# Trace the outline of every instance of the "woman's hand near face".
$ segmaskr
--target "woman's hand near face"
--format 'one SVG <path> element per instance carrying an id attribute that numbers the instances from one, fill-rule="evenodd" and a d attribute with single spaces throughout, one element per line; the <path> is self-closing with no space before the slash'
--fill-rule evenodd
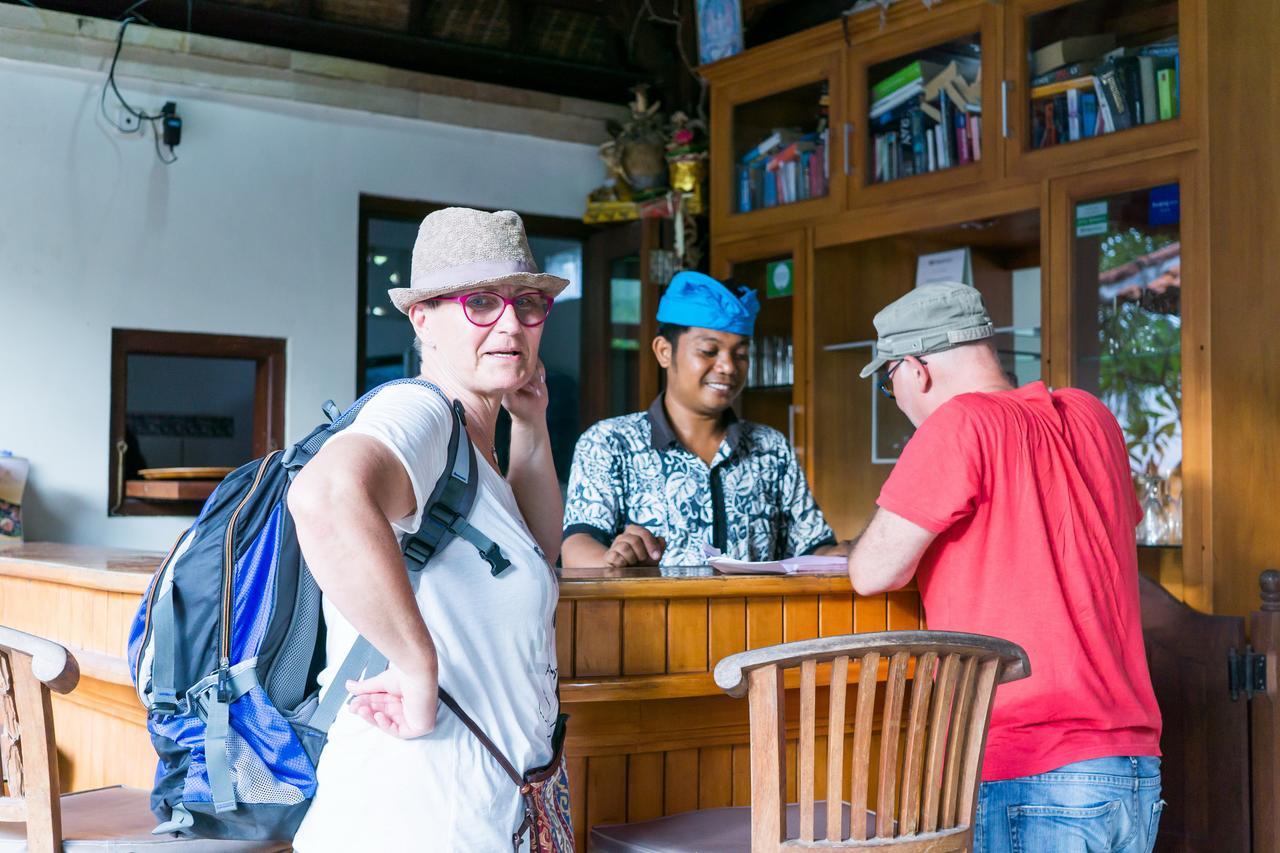
<path id="1" fill-rule="evenodd" d="M 520 388 L 504 396 L 502 402 L 514 421 L 519 421 L 529 423 L 544 422 L 548 403 L 548 394 L 545 378 L 545 367 L 539 359 L 533 376 Z"/>

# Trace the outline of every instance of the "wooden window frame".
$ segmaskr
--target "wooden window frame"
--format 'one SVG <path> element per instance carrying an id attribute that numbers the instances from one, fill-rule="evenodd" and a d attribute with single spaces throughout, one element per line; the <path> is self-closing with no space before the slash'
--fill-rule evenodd
<path id="1" fill-rule="evenodd" d="M 129 355 L 153 355 L 253 360 L 256 366 L 253 409 L 252 452 L 255 458 L 284 447 L 285 373 L 286 340 L 277 338 L 127 329 L 113 329 L 111 355 L 111 404 L 110 415 L 107 512 L 109 516 L 185 516 L 198 514 L 201 501 L 150 502 L 124 496 L 117 442 L 124 439 L 125 430 Z"/>

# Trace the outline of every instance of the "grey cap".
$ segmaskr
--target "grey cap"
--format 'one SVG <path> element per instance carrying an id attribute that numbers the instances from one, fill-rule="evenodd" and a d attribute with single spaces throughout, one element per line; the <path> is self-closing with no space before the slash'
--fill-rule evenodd
<path id="1" fill-rule="evenodd" d="M 878 337 L 873 349 L 873 360 L 860 371 L 861 379 L 870 376 L 887 363 L 911 355 L 917 357 L 946 350 L 962 344 L 989 338 L 993 335 L 993 325 L 980 293 L 974 287 L 958 282 L 942 282 L 918 287 L 879 311 L 873 320 Z"/>

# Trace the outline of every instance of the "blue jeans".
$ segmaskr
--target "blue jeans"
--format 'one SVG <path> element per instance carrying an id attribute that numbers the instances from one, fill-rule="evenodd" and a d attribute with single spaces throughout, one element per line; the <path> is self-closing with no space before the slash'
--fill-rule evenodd
<path id="1" fill-rule="evenodd" d="M 1160 759 L 1153 757 L 1111 757 L 1074 762 L 1047 773 L 981 784 L 975 824 L 974 853 L 1151 853 L 1164 804 L 1161 795 Z"/>

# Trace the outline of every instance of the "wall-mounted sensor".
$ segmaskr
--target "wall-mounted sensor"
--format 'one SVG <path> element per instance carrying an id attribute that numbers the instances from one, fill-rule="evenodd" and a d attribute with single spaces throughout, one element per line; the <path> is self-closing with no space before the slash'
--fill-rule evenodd
<path id="1" fill-rule="evenodd" d="M 177 114 L 175 101 L 167 101 L 161 109 L 162 123 L 162 143 L 171 149 L 180 144 L 182 128 L 182 120 Z"/>

